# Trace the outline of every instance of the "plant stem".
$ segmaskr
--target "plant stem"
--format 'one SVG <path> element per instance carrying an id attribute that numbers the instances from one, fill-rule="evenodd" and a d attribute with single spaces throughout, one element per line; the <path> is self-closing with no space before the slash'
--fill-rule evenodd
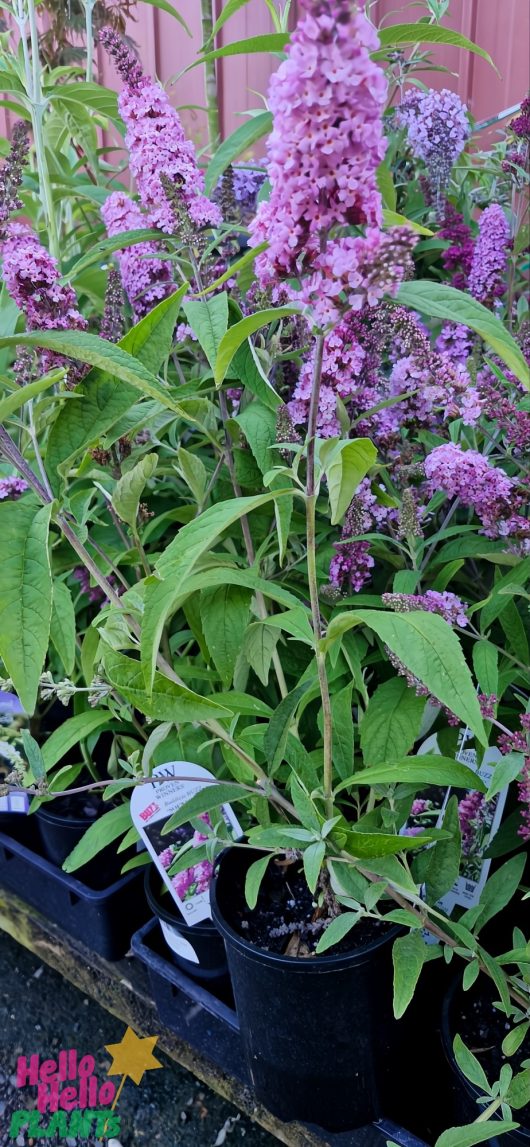
<path id="1" fill-rule="evenodd" d="M 502 1106 L 502 1098 L 495 1098 L 483 1111 L 474 1122 L 475 1124 L 487 1122 L 490 1117 Z"/>
<path id="2" fill-rule="evenodd" d="M 43 119 L 46 103 L 43 98 L 41 68 L 37 22 L 34 4 L 33 0 L 27 0 L 27 9 L 31 42 L 31 62 L 32 66 L 31 89 L 32 94 L 30 104 L 37 169 L 48 234 L 50 252 L 58 261 L 60 256 L 59 238 L 56 224 L 55 213 L 45 150 L 43 128 Z"/>
<path id="3" fill-rule="evenodd" d="M 204 63 L 205 93 L 210 154 L 216 148 L 220 135 L 217 87 L 216 60 L 208 60 Z M 203 44 L 207 44 L 211 40 L 213 31 L 212 0 L 201 0 L 201 17 Z"/>
<path id="4" fill-rule="evenodd" d="M 318 594 L 318 584 L 316 568 L 316 501 L 317 495 L 315 487 L 315 444 L 322 369 L 324 342 L 324 334 L 319 334 L 316 342 L 312 389 L 308 422 L 307 466 L 306 475 L 306 516 L 307 566 L 313 629 L 315 642 L 315 653 L 322 704 L 324 753 L 323 770 L 323 787 L 326 815 L 328 819 L 333 816 L 332 734 L 331 703 L 327 675 L 325 654 L 318 648 L 322 634 L 322 625 Z"/>
<path id="5" fill-rule="evenodd" d="M 93 76 L 93 31 L 92 20 L 94 4 L 94 0 L 83 0 L 85 15 L 86 56 L 86 82 L 92 82 Z"/>

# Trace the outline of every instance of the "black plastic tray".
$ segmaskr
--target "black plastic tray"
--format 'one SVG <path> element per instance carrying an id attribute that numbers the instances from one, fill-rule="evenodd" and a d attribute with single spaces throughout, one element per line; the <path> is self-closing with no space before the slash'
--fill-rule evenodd
<path id="1" fill-rule="evenodd" d="M 237 1079 L 250 1088 L 250 1082 L 244 1062 L 239 1033 L 239 1025 L 229 981 L 225 979 L 211 983 L 208 988 L 188 976 L 168 959 L 164 952 L 164 943 L 158 921 L 153 918 L 132 936 L 131 945 L 134 954 L 147 968 L 153 996 L 163 1025 L 182 1038 L 196 1050 L 210 1059 L 225 1073 Z M 387 1141 L 395 1143 L 399 1147 L 427 1147 L 426 1143 L 388 1119 L 354 1131 L 341 1133 L 330 1133 L 311 1125 L 307 1126 L 313 1133 L 322 1135 L 322 1142 L 333 1147 L 384 1147 Z"/>
<path id="2" fill-rule="evenodd" d="M 33 849 L 33 839 L 31 846 L 0 832 L 0 885 L 10 890 L 55 923 L 71 936 L 107 960 L 120 959 L 129 948 L 132 933 L 145 921 L 148 911 L 142 887 L 143 874 L 135 871 L 122 876 L 105 889 L 93 889 L 54 865 Z"/>

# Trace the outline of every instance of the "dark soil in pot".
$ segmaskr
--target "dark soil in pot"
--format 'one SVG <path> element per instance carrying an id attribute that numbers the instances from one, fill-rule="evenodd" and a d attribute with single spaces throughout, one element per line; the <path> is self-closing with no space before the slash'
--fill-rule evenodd
<path id="1" fill-rule="evenodd" d="M 93 823 L 113 806 L 95 793 L 75 793 L 44 803 L 35 813 L 44 855 L 60 868 L 70 853 Z M 129 853 L 117 854 L 117 845 L 113 844 L 104 849 L 87 864 L 76 870 L 74 875 L 83 882 L 96 889 L 104 888 L 119 878 L 122 866 L 129 857 Z"/>
<path id="2" fill-rule="evenodd" d="M 353 930 L 341 945 L 320 957 L 312 954 L 323 928 L 314 931 L 315 901 L 298 879 L 297 866 L 290 865 L 288 874 L 269 865 L 255 912 L 249 913 L 244 897 L 246 870 L 261 855 L 252 849 L 233 848 L 222 853 L 211 889 L 212 916 L 224 939 L 247 1062 L 257 1099 L 284 1121 L 296 1119 L 334 1131 L 352 1130 L 382 1116 L 393 1117 L 387 1098 L 390 1090 L 392 1053 L 398 1054 L 399 1029 L 392 1016 L 392 974 L 391 943 L 400 930 L 368 922 L 370 932 Z M 289 949 L 308 952 L 300 957 L 285 953 Z"/>
<path id="3" fill-rule="evenodd" d="M 307 885 L 303 871 L 298 863 L 270 862 L 261 889 L 256 910 L 250 910 L 243 896 L 236 896 L 234 904 L 230 906 L 230 924 L 247 941 L 265 951 L 302 957 L 314 955 L 317 944 L 324 930 L 324 916 L 316 918 L 316 902 Z M 337 953 L 350 952 L 378 940 L 389 927 L 372 920 L 360 920 L 357 926 L 332 950 Z"/>
<path id="4" fill-rule="evenodd" d="M 144 885 L 146 897 L 151 910 L 158 919 L 171 959 L 189 975 L 198 980 L 216 980 L 229 975 L 224 945 L 214 924 L 209 919 L 193 925 L 187 924 L 177 906 L 164 886 L 155 864 L 151 862 L 146 868 Z"/>
<path id="5" fill-rule="evenodd" d="M 494 1000 L 498 997 L 496 991 L 482 975 L 469 992 L 462 992 L 460 975 L 452 984 L 444 1003 L 442 1022 L 442 1039 L 445 1053 L 452 1069 L 454 1084 L 454 1116 L 457 1121 L 463 1122 L 477 1117 L 482 1108 L 477 1106 L 476 1099 L 480 1092 L 461 1073 L 456 1063 L 452 1048 L 454 1037 L 457 1032 L 479 1061 L 490 1083 L 498 1080 L 503 1063 L 509 1063 L 516 1074 L 525 1060 L 530 1060 L 530 1032 L 526 1037 L 522 1045 L 513 1056 L 505 1057 L 502 1051 L 502 1041 L 511 1027 L 504 1014 L 494 1007 Z M 514 1120 L 522 1125 L 518 1131 L 502 1135 L 500 1142 L 506 1147 L 530 1147 L 530 1098 L 525 1107 L 513 1112 Z"/>

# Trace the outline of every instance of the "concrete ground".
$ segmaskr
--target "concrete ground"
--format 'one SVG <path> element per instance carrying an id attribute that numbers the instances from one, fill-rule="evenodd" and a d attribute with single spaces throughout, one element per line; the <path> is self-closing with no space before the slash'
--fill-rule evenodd
<path id="1" fill-rule="evenodd" d="M 9 1132 L 12 1112 L 33 1105 L 36 1093 L 34 1088 L 17 1089 L 16 1085 L 17 1058 L 37 1053 L 41 1060 L 53 1058 L 60 1049 L 75 1046 L 81 1054 L 92 1054 L 96 1060 L 96 1072 L 103 1082 L 110 1059 L 104 1045 L 121 1041 L 125 1025 L 81 993 L 4 933 L 0 933 L 0 1147 L 30 1147 L 48 1144 L 53 1147 L 104 1147 L 108 1142 L 94 1137 L 65 1139 L 60 1134 L 47 1138 L 31 1138 L 27 1132 L 11 1138 Z M 108 1147 L 269 1147 L 275 1147 L 278 1141 L 242 1115 L 233 1107 L 155 1049 L 155 1055 L 164 1063 L 164 1070 L 150 1071 L 138 1087 L 128 1078 L 116 1107 L 122 1119 L 119 1139 L 109 1139 Z"/>

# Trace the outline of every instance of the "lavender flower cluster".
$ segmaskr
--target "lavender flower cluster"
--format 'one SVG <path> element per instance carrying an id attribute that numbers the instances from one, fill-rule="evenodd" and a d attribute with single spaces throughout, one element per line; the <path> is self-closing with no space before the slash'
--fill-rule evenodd
<path id="1" fill-rule="evenodd" d="M 436 207 L 440 207 L 444 191 L 447 187 L 453 165 L 463 151 L 470 132 L 470 126 L 466 107 L 457 94 L 446 89 L 441 91 L 409 89 L 396 113 L 396 120 L 399 126 L 406 129 L 409 143 L 416 158 L 424 162 L 435 193 Z"/>
<path id="2" fill-rule="evenodd" d="M 321 238 L 338 224 L 365 224 L 373 227 L 381 222 L 381 205 L 375 172 L 385 153 L 381 115 L 387 90 L 383 71 L 369 57 L 378 45 L 377 34 L 362 12 L 354 12 L 348 0 L 303 0 L 304 15 L 293 33 L 286 58 L 270 81 L 269 104 L 273 117 L 273 130 L 268 142 L 268 177 L 272 186 L 270 201 L 261 203 L 252 229 L 251 246 L 268 240 L 269 248 L 255 263 L 262 284 L 299 274 L 302 265 L 311 268 L 321 252 Z"/>
<path id="3" fill-rule="evenodd" d="M 174 287 L 171 261 L 157 257 L 160 253 L 160 244 L 153 242 L 143 242 L 116 252 L 117 259 L 123 286 L 132 308 L 135 321 L 137 321 L 150 311 L 154 305 L 173 291 Z M 130 230 L 144 229 L 147 222 L 138 205 L 123 192 L 118 191 L 111 194 L 101 209 L 101 213 L 109 237 L 114 237 Z"/>
<path id="4" fill-rule="evenodd" d="M 129 151 L 130 169 L 136 180 L 140 198 L 151 224 L 170 234 L 175 230 L 174 208 L 164 185 L 164 177 L 175 187 L 185 204 L 191 220 L 196 226 L 217 225 L 221 222 L 220 210 L 204 195 L 204 177 L 197 164 L 194 145 L 186 137 L 178 114 L 172 106 L 164 89 L 149 77 L 144 75 L 136 59 L 113 30 L 105 27 L 100 34 L 102 43 L 113 58 L 124 81 L 124 86 L 118 100 L 119 110 L 127 129 L 125 141 Z"/>

